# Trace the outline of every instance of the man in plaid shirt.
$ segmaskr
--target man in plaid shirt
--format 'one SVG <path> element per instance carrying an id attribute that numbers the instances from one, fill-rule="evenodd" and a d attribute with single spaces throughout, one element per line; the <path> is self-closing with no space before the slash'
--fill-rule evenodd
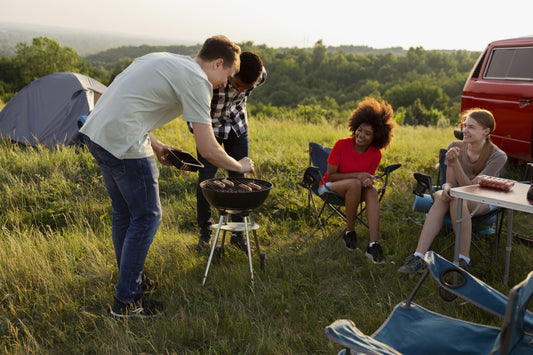
<path id="1" fill-rule="evenodd" d="M 243 52 L 240 56 L 241 63 L 240 70 L 228 83 L 225 87 L 214 90 L 211 105 L 211 114 L 213 131 L 217 140 L 224 148 L 228 155 L 238 160 L 247 156 L 249 151 L 248 122 L 247 118 L 246 103 L 248 97 L 255 88 L 263 84 L 266 79 L 267 73 L 259 56 L 250 52 Z M 200 186 L 201 182 L 215 177 L 218 168 L 210 163 L 197 152 L 198 160 L 204 164 L 204 168 L 200 169 L 197 187 L 197 222 L 200 229 L 199 243 L 196 250 L 201 251 L 209 245 L 211 234 L 211 207 L 204 197 Z M 230 242 L 246 252 L 247 248 L 241 232 L 232 234 Z M 229 177 L 244 177 L 244 174 L 228 171 Z M 233 222 L 242 222 L 242 217 L 236 215 L 231 217 Z M 192 131 L 190 124 L 188 128 Z"/>

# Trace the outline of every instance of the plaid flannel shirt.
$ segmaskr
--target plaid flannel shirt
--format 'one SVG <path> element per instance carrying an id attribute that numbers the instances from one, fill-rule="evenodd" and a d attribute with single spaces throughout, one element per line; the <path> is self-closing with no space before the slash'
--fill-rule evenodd
<path id="1" fill-rule="evenodd" d="M 266 70 L 264 66 L 261 75 L 259 79 L 253 87 L 243 92 L 240 92 L 232 86 L 230 82 L 224 87 L 214 90 L 211 105 L 211 114 L 213 131 L 215 136 L 220 139 L 227 139 L 232 129 L 233 129 L 238 137 L 247 131 L 248 127 L 246 104 L 247 99 L 253 90 L 265 82 L 267 74 Z M 189 129 L 192 133 L 192 123 L 188 123 Z"/>

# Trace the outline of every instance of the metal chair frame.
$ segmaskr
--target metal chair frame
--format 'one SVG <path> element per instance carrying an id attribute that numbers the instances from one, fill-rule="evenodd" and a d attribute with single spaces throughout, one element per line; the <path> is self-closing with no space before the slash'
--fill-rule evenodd
<path id="1" fill-rule="evenodd" d="M 529 354 L 533 352 L 533 313 L 528 310 L 528 305 L 533 297 L 533 271 L 523 281 L 511 289 L 509 298 L 457 266 L 430 250 L 425 257 L 428 267 L 407 299 L 399 303 L 380 327 L 370 337 L 361 332 L 352 321 L 345 319 L 335 321 L 324 330 L 329 341 L 342 345 L 343 349 L 338 354 L 362 353 L 367 354 L 388 354 L 432 353 L 497 354 Z M 414 297 L 430 273 L 440 287 L 477 307 L 502 319 L 504 324 L 499 328 L 450 317 L 433 312 L 413 302 Z"/>

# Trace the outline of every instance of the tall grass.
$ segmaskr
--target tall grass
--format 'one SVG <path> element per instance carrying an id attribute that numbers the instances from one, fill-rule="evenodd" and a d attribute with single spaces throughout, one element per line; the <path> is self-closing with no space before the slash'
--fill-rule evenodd
<path id="1" fill-rule="evenodd" d="M 408 220 L 422 217 L 412 210 L 413 171 L 433 174 L 438 150 L 454 138 L 449 128 L 398 127 L 392 144 L 384 153 L 382 165 L 399 162 L 403 167 L 393 173 L 392 184 L 382 204 L 382 241 L 388 262 L 380 266 L 370 264 L 360 251 L 350 253 L 333 237 L 342 225 L 335 221 L 328 230 L 329 238 L 325 241 L 310 222 L 305 191 L 297 185 L 308 162 L 307 147 L 309 140 L 329 145 L 348 134 L 346 127 L 264 119 L 251 121 L 251 157 L 256 161 L 256 177 L 274 182 L 274 187 L 265 203 L 252 214 L 261 228 L 257 231 L 263 251 L 267 252 L 267 266 L 263 271 L 254 252 L 255 281 L 252 286 L 246 256 L 229 246 L 220 261 L 212 265 L 205 287 L 201 285 L 208 255 L 196 253 L 197 231 L 195 223 L 195 174 L 161 166 L 160 184 L 164 218 L 149 253 L 145 269 L 148 275 L 159 280 L 160 286 L 152 296 L 165 301 L 166 309 L 161 317 L 148 321 L 138 320 L 118 321 L 107 316 L 117 276 L 110 233 L 110 204 L 97 166 L 88 152 L 83 149 L 77 155 L 72 147 L 58 149 L 21 147 L 4 140 L 0 146 L 0 192 L 2 207 L 0 211 L 0 352 L 19 354 L 33 353 L 174 354 L 278 354 L 333 353 L 339 349 L 327 341 L 322 329 L 337 318 L 350 318 L 369 335 L 380 325 L 395 305 L 409 294 L 417 279 L 400 276 L 397 270 L 406 255 L 414 250 L 421 227 Z M 467 304 L 443 302 L 437 295 L 435 284 L 428 281 L 415 300 L 441 313 L 499 325 L 500 321 Z M 503 245 L 498 260 L 488 264 L 473 250 L 473 273 L 505 293 L 510 289 L 503 282 Z M 155 133 L 162 141 L 194 152 L 194 143 L 183 122 L 176 121 Z M 519 283 L 533 267 L 530 249 L 524 245 L 513 244 L 510 285 Z M 531 223 L 527 216 L 515 213 L 515 229 L 518 234 L 530 234 Z M 443 234 L 435 243 L 435 250 L 442 248 L 451 241 Z M 367 231 L 358 225 L 361 247 L 367 242 Z M 490 255 L 492 246 L 488 237 L 481 245 Z"/>

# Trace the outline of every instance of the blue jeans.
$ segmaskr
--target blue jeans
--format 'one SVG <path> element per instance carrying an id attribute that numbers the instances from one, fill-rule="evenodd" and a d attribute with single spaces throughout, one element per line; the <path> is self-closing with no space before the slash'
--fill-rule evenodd
<path id="1" fill-rule="evenodd" d="M 141 284 L 141 277 L 146 257 L 150 246 L 161 221 L 162 211 L 160 202 L 158 182 L 159 172 L 154 156 L 138 159 L 118 159 L 103 148 L 90 140 L 87 136 L 81 134 L 81 138 L 99 165 L 107 191 L 111 199 L 112 205 L 112 239 L 119 272 L 119 278 L 116 288 L 116 297 L 120 302 L 127 303 L 134 301 L 137 296 L 142 293 Z"/>
<path id="2" fill-rule="evenodd" d="M 204 168 L 200 169 L 197 186 L 197 191 L 196 195 L 197 199 L 197 221 L 201 235 L 210 235 L 211 217 L 212 213 L 211 208 L 204 196 L 200 187 L 200 183 L 204 181 L 215 177 L 218 168 L 210 163 L 197 152 L 198 160 L 204 164 Z M 217 138 L 218 143 L 222 145 L 227 154 L 237 160 L 239 160 L 249 155 L 249 137 L 247 132 L 238 137 L 236 135 L 234 131 L 231 131 L 228 139 Z M 230 171 L 228 173 L 230 177 L 244 177 L 244 174 Z M 240 222 L 243 220 L 241 216 L 232 216 L 232 221 L 236 222 Z"/>

